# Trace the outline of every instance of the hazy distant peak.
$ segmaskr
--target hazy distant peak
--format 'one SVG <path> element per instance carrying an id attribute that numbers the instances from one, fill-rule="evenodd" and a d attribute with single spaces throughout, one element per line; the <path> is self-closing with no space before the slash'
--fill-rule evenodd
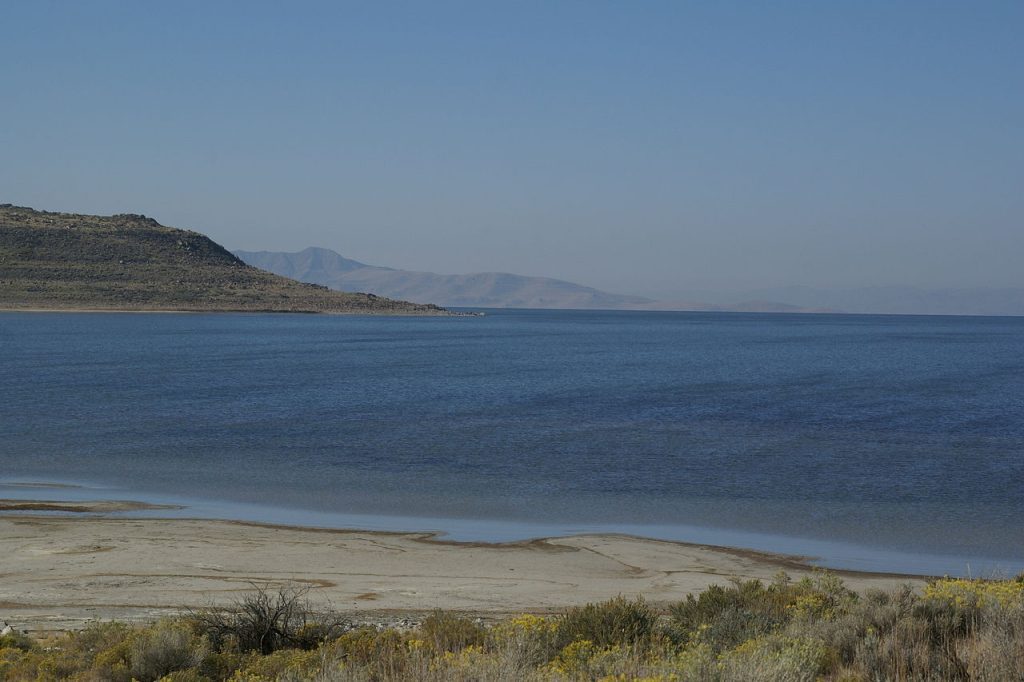
<path id="1" fill-rule="evenodd" d="M 391 297 L 396 291 L 457 306 L 545 308 L 624 308 L 652 303 L 648 298 L 609 293 L 563 280 L 543 277 L 533 277 L 501 272 L 480 272 L 456 275 L 400 270 L 369 265 L 346 258 L 328 249 L 312 247 L 295 253 L 258 252 L 236 251 L 236 255 L 246 262 L 261 268 L 302 281 L 319 284 L 343 291 L 360 291 Z"/>
<path id="2" fill-rule="evenodd" d="M 293 253 L 235 251 L 236 255 L 249 264 L 288 277 L 344 291 L 366 292 L 393 298 L 436 301 L 441 305 L 466 307 L 580 309 L 663 310 L 766 312 L 815 312 L 832 310 L 824 305 L 811 308 L 760 298 L 736 301 L 727 304 L 690 301 L 657 301 L 644 297 L 611 293 L 560 279 L 527 276 L 503 272 L 479 272 L 453 275 L 393 269 L 364 264 L 344 257 L 329 249 L 312 247 Z"/>
<path id="3" fill-rule="evenodd" d="M 276 273 L 287 271 L 295 273 L 292 278 L 311 283 L 320 283 L 336 274 L 372 267 L 360 262 L 346 258 L 327 248 L 309 247 L 298 252 L 243 251 L 239 250 L 233 253 L 247 263 L 261 262 L 265 264 L 263 268 Z"/>

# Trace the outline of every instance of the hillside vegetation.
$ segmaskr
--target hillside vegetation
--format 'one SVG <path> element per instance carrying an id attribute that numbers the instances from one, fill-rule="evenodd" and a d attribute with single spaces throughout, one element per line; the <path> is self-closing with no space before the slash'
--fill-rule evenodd
<path id="1" fill-rule="evenodd" d="M 694 680 L 712 682 L 853 680 L 1024 680 L 1024 581 L 936 580 L 918 594 L 909 588 L 891 592 L 853 593 L 831 574 L 792 582 L 782 573 L 771 583 L 737 581 L 730 587 L 715 586 L 659 612 L 641 600 L 614 599 L 549 616 L 524 615 L 488 625 L 477 620 L 439 611 L 418 623 L 402 628 L 352 624 L 335 614 L 313 611 L 301 592 L 260 590 L 227 609 L 210 609 L 141 628 L 117 623 L 97 624 L 80 631 L 36 640 L 17 633 L 0 637 L 0 678 L 7 680 L 82 680 L 192 682 L 227 680 L 238 682 L 301 681 L 453 681 Z"/>
<path id="2" fill-rule="evenodd" d="M 369 294 L 334 292 L 322 286 L 302 283 L 247 265 L 221 246 L 200 233 L 163 226 L 154 219 L 134 214 L 98 216 L 48 212 L 5 204 L 0 206 L 0 309 L 64 309 L 295 312 L 413 314 L 443 314 L 447 312 L 436 306 L 393 300 Z"/>

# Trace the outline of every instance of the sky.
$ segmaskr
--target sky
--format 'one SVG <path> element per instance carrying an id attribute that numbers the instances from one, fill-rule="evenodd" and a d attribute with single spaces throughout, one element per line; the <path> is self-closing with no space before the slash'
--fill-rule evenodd
<path id="1" fill-rule="evenodd" d="M 200 230 L 231 249 L 295 251 L 317 245 L 370 264 L 447 273 L 498 271 L 553 276 L 623 293 L 669 298 L 690 291 L 802 286 L 1022 287 L 1024 276 L 1024 2 L 927 1 L 705 2 L 488 2 L 142 2 L 6 0 L 0 23 L 0 202 L 79 213 L 145 213 L 168 225 Z"/>

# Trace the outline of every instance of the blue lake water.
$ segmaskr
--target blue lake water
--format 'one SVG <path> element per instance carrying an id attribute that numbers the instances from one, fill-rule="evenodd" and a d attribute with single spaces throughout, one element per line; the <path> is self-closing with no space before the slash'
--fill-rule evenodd
<path id="1" fill-rule="evenodd" d="M 454 538 L 496 540 L 603 530 L 812 555 L 826 566 L 890 571 L 963 574 L 1015 573 L 1024 567 L 1024 318 L 995 318 L 552 311 L 492 311 L 483 318 L 414 318 L 217 314 L 0 314 L 0 497 L 140 499 L 183 502 L 190 508 L 173 514 L 351 527 L 446 531 Z M 44 480 L 88 486 L 45 490 L 16 484 Z"/>

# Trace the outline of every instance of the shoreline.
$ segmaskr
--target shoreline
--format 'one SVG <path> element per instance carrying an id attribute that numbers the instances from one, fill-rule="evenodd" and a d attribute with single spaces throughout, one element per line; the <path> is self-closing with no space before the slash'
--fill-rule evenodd
<path id="1" fill-rule="evenodd" d="M 845 569 L 816 566 L 810 562 L 812 557 L 773 552 L 748 548 L 658 538 L 619 532 L 585 532 L 529 538 L 518 540 L 490 542 L 486 541 L 445 539 L 446 533 L 439 531 L 404 531 L 370 530 L 355 528 L 333 528 L 226 519 L 208 519 L 197 517 L 176 519 L 190 521 L 210 521 L 278 530 L 294 530 L 316 533 L 367 533 L 376 535 L 408 537 L 415 541 L 444 546 L 474 548 L 513 549 L 577 538 L 613 538 L 646 543 L 657 543 L 732 555 L 741 558 L 769 563 L 794 570 L 815 573 L 825 572 L 839 576 L 900 579 L 924 581 L 942 577 L 927 574 Z M 162 521 L 172 519 L 143 519 Z"/>
<path id="2" fill-rule="evenodd" d="M 136 518 L 85 511 L 89 516 L 0 512 L 0 575 L 0 617 L 29 631 L 74 630 L 93 620 L 119 619 L 142 622 L 214 604 L 227 605 L 255 585 L 310 587 L 309 599 L 360 620 L 419 617 L 439 608 L 488 619 L 519 613 L 548 613 L 617 596 L 641 596 L 659 608 L 713 585 L 728 583 L 731 578 L 768 580 L 783 570 L 795 580 L 820 573 L 805 557 L 607 533 L 531 539 L 502 543 L 455 541 L 434 532 L 373 531 L 278 525 L 250 521 L 174 518 Z M 908 583 L 920 588 L 926 576 L 830 570 L 854 589 L 889 589 Z"/>
<path id="3" fill-rule="evenodd" d="M 0 513 L 23 514 L 37 512 L 44 515 L 95 515 L 108 513 L 117 518 L 227 521 L 263 525 L 268 527 L 417 534 L 430 534 L 438 541 L 459 545 L 476 543 L 500 545 L 529 539 L 595 535 L 611 535 L 677 543 L 682 545 L 749 552 L 756 556 L 795 562 L 799 567 L 826 570 L 839 574 L 920 577 L 1014 576 L 1024 571 L 1022 559 L 994 554 L 929 551 L 881 544 L 874 545 L 838 537 L 789 535 L 727 526 L 688 525 L 679 523 L 538 520 L 479 516 L 432 516 L 399 511 L 393 513 L 340 511 L 156 493 L 115 487 L 103 482 L 60 479 L 14 478 L 0 481 Z"/>

